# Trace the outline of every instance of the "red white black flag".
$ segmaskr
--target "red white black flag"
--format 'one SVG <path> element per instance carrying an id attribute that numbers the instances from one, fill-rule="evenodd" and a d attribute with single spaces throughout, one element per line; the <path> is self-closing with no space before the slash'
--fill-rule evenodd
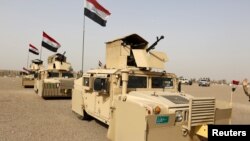
<path id="1" fill-rule="evenodd" d="M 232 92 L 234 92 L 239 84 L 239 81 L 235 80 L 232 80 L 231 85 L 232 83 Z"/>
<path id="2" fill-rule="evenodd" d="M 42 46 L 46 48 L 51 51 L 56 52 L 58 51 L 56 50 L 62 46 L 55 40 L 55 39 L 51 37 L 47 34 L 44 32 L 43 31 L 43 35 Z"/>
<path id="3" fill-rule="evenodd" d="M 24 67 L 23 66 L 23 70 L 25 73 L 29 73 L 32 72 L 28 69 Z"/>
<path id="4" fill-rule="evenodd" d="M 111 13 L 97 2 L 96 0 L 86 0 L 86 7 L 84 9 L 84 15 L 91 19 L 102 26 L 106 26 L 107 19 Z"/>
<path id="5" fill-rule="evenodd" d="M 39 51 L 36 47 L 31 44 L 29 44 L 29 52 L 30 52 L 36 55 L 39 55 Z"/>

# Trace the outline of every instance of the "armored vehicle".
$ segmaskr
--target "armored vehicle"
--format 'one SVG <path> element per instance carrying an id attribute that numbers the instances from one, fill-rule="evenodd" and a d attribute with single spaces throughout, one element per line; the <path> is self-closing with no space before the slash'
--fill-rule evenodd
<path id="1" fill-rule="evenodd" d="M 42 68 L 43 68 L 43 61 L 39 59 L 35 59 L 31 61 L 31 64 L 29 70 L 26 71 L 28 71 L 26 75 L 23 75 L 22 80 L 22 86 L 26 88 L 27 87 L 34 87 L 34 81 L 37 76 L 37 72 Z"/>
<path id="2" fill-rule="evenodd" d="M 110 140 L 115 141 L 179 141 L 202 140 L 207 138 L 207 124 L 227 124 L 230 122 L 232 109 L 229 104 L 220 102 L 212 97 L 194 97 L 186 93 L 178 91 L 178 80 L 175 74 L 164 71 L 164 64 L 168 59 L 165 53 L 157 51 L 152 51 L 156 45 L 163 37 L 157 39 L 157 41 L 148 47 L 148 42 L 137 34 L 133 34 L 128 36 L 111 41 L 106 43 L 106 63 L 105 67 L 86 71 L 81 78 L 75 80 L 72 96 L 72 109 L 80 118 L 85 119 L 94 118 L 108 125 L 108 131 L 107 136 Z"/>
<path id="3" fill-rule="evenodd" d="M 35 79 L 35 84 L 34 89 L 36 93 L 40 96 L 44 98 L 63 97 L 71 97 L 74 80 L 74 75 L 72 71 L 72 68 L 70 63 L 66 62 L 66 57 L 62 54 L 58 53 L 48 57 L 48 69 L 39 70 L 37 79 Z"/>

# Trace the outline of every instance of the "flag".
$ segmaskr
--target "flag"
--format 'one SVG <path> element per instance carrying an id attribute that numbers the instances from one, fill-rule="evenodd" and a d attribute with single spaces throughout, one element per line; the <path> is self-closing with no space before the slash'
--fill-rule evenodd
<path id="1" fill-rule="evenodd" d="M 29 73 L 32 72 L 28 69 L 24 67 L 23 68 L 23 69 L 25 73 Z"/>
<path id="2" fill-rule="evenodd" d="M 239 85 L 239 81 L 235 80 L 232 80 L 232 84 L 237 85 Z"/>
<path id="3" fill-rule="evenodd" d="M 232 80 L 231 84 L 233 84 L 232 91 L 233 93 L 236 89 L 237 85 L 239 85 L 239 81 L 235 80 Z"/>
<path id="4" fill-rule="evenodd" d="M 86 0 L 86 7 L 84 9 L 84 15 L 91 19 L 102 26 L 106 26 L 107 19 L 111 13 L 102 6 L 95 0 Z"/>
<path id="5" fill-rule="evenodd" d="M 39 55 L 39 51 L 36 47 L 31 44 L 29 44 L 29 52 L 30 52 L 36 55 Z"/>
<path id="6" fill-rule="evenodd" d="M 57 52 L 57 49 L 61 47 L 61 45 L 54 39 L 44 32 L 43 31 L 43 35 L 42 46 L 53 52 Z"/>

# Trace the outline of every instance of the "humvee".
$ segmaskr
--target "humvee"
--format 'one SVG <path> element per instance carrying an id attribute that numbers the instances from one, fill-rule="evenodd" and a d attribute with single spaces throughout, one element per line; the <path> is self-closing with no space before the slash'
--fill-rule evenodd
<path id="1" fill-rule="evenodd" d="M 107 137 L 113 141 L 177 141 L 206 140 L 208 135 L 207 128 L 207 124 L 228 124 L 231 119 L 231 113 L 232 109 L 229 104 L 218 101 L 212 97 L 194 97 L 186 93 L 182 92 L 178 84 L 178 80 L 175 74 L 164 71 L 164 64 L 168 59 L 165 53 L 157 51 L 152 51 L 156 45 L 163 37 L 157 39 L 157 41 L 148 47 L 148 42 L 137 34 L 133 34 L 128 36 L 111 41 L 106 43 L 106 64 L 104 67 L 90 70 L 84 73 L 82 77 L 75 80 L 72 96 L 72 111 L 76 113 L 80 118 L 85 119 L 94 118 L 108 125 L 108 130 Z"/>
<path id="2" fill-rule="evenodd" d="M 23 75 L 22 80 L 22 86 L 26 88 L 29 87 L 34 87 L 34 80 L 37 76 L 37 72 L 42 68 L 43 68 L 43 61 L 39 59 L 35 59 L 31 61 L 31 63 L 30 67 L 28 71 L 29 71 L 27 75 Z"/>
<path id="3" fill-rule="evenodd" d="M 48 57 L 48 67 L 47 69 L 39 70 L 37 79 L 35 79 L 35 83 L 34 88 L 35 92 L 40 96 L 44 98 L 63 97 L 71 97 L 74 80 L 74 75 L 72 71 L 72 68 L 70 63 L 66 62 L 66 58 L 64 54 L 57 53 L 53 55 Z"/>

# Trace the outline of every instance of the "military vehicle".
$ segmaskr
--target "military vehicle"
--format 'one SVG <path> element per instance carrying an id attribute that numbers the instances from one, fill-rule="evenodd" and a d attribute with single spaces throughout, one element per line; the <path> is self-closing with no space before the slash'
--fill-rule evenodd
<path id="1" fill-rule="evenodd" d="M 31 64 L 29 69 L 26 75 L 23 75 L 22 80 L 22 86 L 26 88 L 29 87 L 34 87 L 34 81 L 37 76 L 37 72 L 42 68 L 43 68 L 43 61 L 39 59 L 35 59 L 31 61 Z"/>
<path id="2" fill-rule="evenodd" d="M 164 67 L 165 63 L 168 59 L 165 53 L 152 50 L 163 37 L 157 38 L 157 41 L 148 47 L 148 42 L 137 34 L 133 34 L 128 36 L 111 41 L 106 43 L 106 64 L 103 68 L 93 69 L 85 72 L 81 78 L 75 80 L 72 96 L 72 111 L 76 113 L 81 119 L 89 119 L 94 118 L 108 125 L 108 131 L 107 136 L 110 140 L 115 141 L 179 141 L 202 140 L 206 139 L 208 134 L 207 129 L 207 124 L 227 124 L 230 122 L 232 109 L 228 103 L 219 102 L 214 97 L 194 97 L 186 93 L 182 92 L 180 88 L 178 89 L 178 80 L 176 74 L 165 72 Z"/>
<path id="3" fill-rule="evenodd" d="M 74 80 L 74 75 L 72 71 L 72 68 L 70 63 L 66 62 L 66 58 L 64 54 L 62 54 L 58 53 L 48 57 L 48 67 L 47 69 L 39 70 L 37 79 L 35 79 L 35 84 L 34 89 L 36 93 L 40 96 L 44 98 L 63 97 L 71 97 Z"/>

